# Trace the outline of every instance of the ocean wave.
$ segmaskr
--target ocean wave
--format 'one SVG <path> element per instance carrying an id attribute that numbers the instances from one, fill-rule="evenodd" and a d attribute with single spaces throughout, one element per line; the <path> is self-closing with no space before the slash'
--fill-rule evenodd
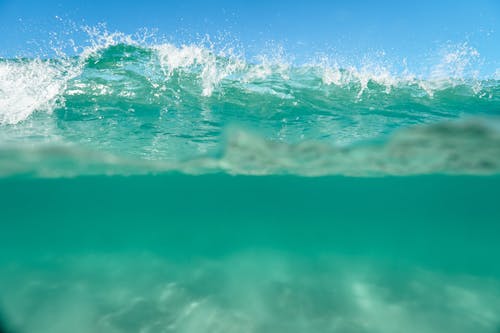
<path id="1" fill-rule="evenodd" d="M 440 61 L 426 73 L 414 74 L 407 69 L 398 72 L 381 63 L 366 61 L 359 65 L 344 65 L 327 58 L 300 64 L 287 61 L 280 55 L 247 59 L 230 47 L 217 48 L 203 44 L 147 43 L 124 34 L 92 31 L 92 42 L 72 57 L 62 55 L 53 59 L 0 59 L 0 126 L 1 154 L 0 175 L 29 173 L 47 176 L 83 173 L 134 173 L 176 171 L 196 173 L 221 171 L 236 174 L 365 175 L 440 173 L 498 173 L 498 139 L 496 130 L 484 124 L 500 114 L 500 83 L 497 78 L 479 77 L 473 67 L 480 54 L 468 44 L 460 44 L 446 52 Z M 469 121 L 454 123 L 458 119 L 477 119 Z"/>
<path id="2" fill-rule="evenodd" d="M 478 52 L 464 44 L 456 51 L 445 55 L 443 61 L 434 66 L 429 75 L 411 73 L 406 70 L 401 73 L 392 72 L 387 66 L 372 63 L 344 67 L 332 61 L 323 60 L 296 66 L 281 59 L 261 57 L 256 61 L 249 61 L 235 54 L 232 50 L 216 51 L 206 46 L 162 44 L 144 46 L 121 34 L 104 35 L 90 47 L 84 49 L 78 57 L 49 60 L 45 59 L 0 60 L 0 124 L 13 124 L 27 119 L 33 112 L 42 111 L 51 112 L 55 109 L 66 107 L 65 101 L 73 95 L 90 98 L 107 96 L 167 107 L 174 107 L 175 103 L 195 98 L 198 104 L 214 99 L 231 98 L 257 99 L 273 97 L 292 100 L 296 103 L 303 103 L 315 109 L 327 108 L 336 109 L 344 102 L 355 108 L 365 100 L 376 101 L 387 100 L 395 102 L 402 98 L 407 98 L 420 104 L 438 104 L 441 98 L 480 98 L 497 100 L 499 85 L 496 79 L 480 79 L 469 75 L 468 66 Z M 260 105 L 250 105 L 249 112 Z M 95 102 L 96 109 L 101 105 Z"/>

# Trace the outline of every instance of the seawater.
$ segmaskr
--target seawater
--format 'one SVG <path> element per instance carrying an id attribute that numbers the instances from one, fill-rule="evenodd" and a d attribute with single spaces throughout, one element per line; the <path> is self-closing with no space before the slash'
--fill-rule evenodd
<path id="1" fill-rule="evenodd" d="M 414 73 L 407 69 L 398 72 L 374 62 L 351 66 L 326 59 L 299 65 L 271 57 L 248 60 L 228 49 L 218 50 L 203 45 L 145 44 L 123 34 L 99 34 L 76 56 L 0 59 L 0 308 L 5 328 L 13 332 L 496 332 L 500 331 L 500 122 L 499 78 L 474 76 L 473 64 L 479 53 L 467 44 L 459 44 L 428 71 Z"/>
<path id="2" fill-rule="evenodd" d="M 500 216 L 498 203 L 500 178 L 431 176 L 392 178 L 349 178 L 341 177 L 309 178 L 272 176 L 250 177 L 219 175 L 194 176 L 168 175 L 135 177 L 102 177 L 38 180 L 13 179 L 2 181 L 1 290 L 3 307 L 9 319 L 22 331 L 59 332 L 70 330 L 78 332 L 330 332 L 495 332 L 499 329 L 500 298 L 498 235 Z"/>

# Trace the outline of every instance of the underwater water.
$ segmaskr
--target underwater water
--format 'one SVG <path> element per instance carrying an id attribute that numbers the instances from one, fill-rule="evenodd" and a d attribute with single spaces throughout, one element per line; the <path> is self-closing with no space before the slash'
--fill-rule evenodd
<path id="1" fill-rule="evenodd" d="M 11 332 L 491 332 L 500 332 L 500 82 L 497 76 L 475 76 L 469 68 L 479 54 L 467 44 L 459 45 L 425 73 L 395 72 L 379 64 L 341 65 L 327 59 L 297 65 L 272 56 L 249 60 L 232 52 L 199 45 L 143 44 L 120 34 L 104 34 L 77 56 L 0 59 L 0 307 Z"/>

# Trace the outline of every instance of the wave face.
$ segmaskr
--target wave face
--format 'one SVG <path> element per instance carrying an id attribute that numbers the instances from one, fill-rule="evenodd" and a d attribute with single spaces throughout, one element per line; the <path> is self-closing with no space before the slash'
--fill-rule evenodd
<path id="1" fill-rule="evenodd" d="M 122 36 L 109 35 L 74 57 L 60 57 L 53 59 L 0 59 L 0 175 L 71 176 L 83 174 L 130 174 L 173 171 L 192 173 L 225 172 L 236 174 L 295 174 L 312 176 L 337 174 L 358 176 L 433 173 L 490 174 L 500 172 L 500 123 L 496 117 L 500 114 L 500 81 L 496 78 L 478 78 L 470 68 L 471 60 L 479 55 L 467 43 L 448 54 L 425 75 L 416 75 L 407 70 L 395 74 L 383 66 L 367 63 L 360 66 L 340 66 L 328 60 L 296 65 L 275 57 L 262 57 L 249 61 L 229 50 L 217 51 L 213 48 L 196 45 L 177 46 L 170 44 L 142 45 Z"/>

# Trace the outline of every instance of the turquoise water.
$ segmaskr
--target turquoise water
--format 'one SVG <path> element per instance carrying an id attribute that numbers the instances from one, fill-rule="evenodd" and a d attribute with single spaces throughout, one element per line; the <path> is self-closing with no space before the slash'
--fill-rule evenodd
<path id="1" fill-rule="evenodd" d="M 74 57 L 0 59 L 0 306 L 5 324 L 14 332 L 496 332 L 500 331 L 500 120 L 500 84 L 497 77 L 475 75 L 473 65 L 478 53 L 466 43 L 449 50 L 438 63 L 419 71 L 397 70 L 380 63 L 344 64 L 324 58 L 297 65 L 279 56 L 248 59 L 230 49 L 217 50 L 203 45 L 144 44 L 121 34 L 103 34 Z"/>

